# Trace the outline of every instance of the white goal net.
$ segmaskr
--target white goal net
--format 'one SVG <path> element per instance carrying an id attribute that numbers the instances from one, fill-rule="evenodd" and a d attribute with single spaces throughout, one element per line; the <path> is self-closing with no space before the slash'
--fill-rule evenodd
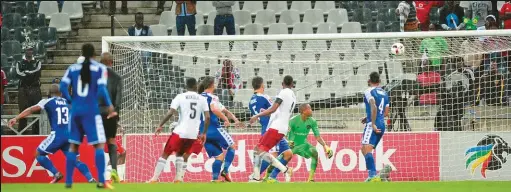
<path id="1" fill-rule="evenodd" d="M 511 30 L 495 30 L 491 31 L 477 31 L 392 33 L 236 36 L 191 36 L 179 37 L 171 36 L 137 37 L 103 37 L 103 52 L 108 51 L 114 56 L 114 69 L 124 77 L 124 95 L 121 114 L 121 123 L 129 134 L 123 139 L 127 154 L 125 179 L 129 182 L 144 182 L 150 178 L 170 131 L 166 130 L 166 135 L 154 136 L 154 128 L 166 113 L 172 99 L 184 90 L 185 78 L 193 77 L 199 80 L 207 75 L 218 79 L 216 94 L 222 103 L 242 121 L 247 121 L 250 116 L 248 104 L 253 92 L 251 85 L 252 78 L 258 76 L 263 78 L 266 86 L 265 93 L 274 97 L 281 88 L 282 79 L 286 75 L 292 75 L 295 81 L 295 92 L 298 103 L 309 103 L 312 107 L 322 136 L 334 152 L 334 156 L 329 159 L 311 133 L 308 141 L 318 148 L 319 162 L 316 172 L 316 181 L 333 182 L 364 181 L 367 173 L 363 157 L 360 151 L 363 126 L 359 119 L 365 116 L 363 93 L 367 88 L 368 74 L 374 71 L 378 72 L 385 90 L 390 94 L 391 112 L 383 139 L 374 151 L 376 166 L 379 171 L 385 163 L 392 166 L 392 181 L 435 181 L 480 179 L 511 180 L 511 162 L 505 162 L 511 152 L 511 108 L 511 81 L 510 76 Z M 252 170 L 252 151 L 260 136 L 260 127 L 256 122 L 255 126 L 243 129 L 227 128 L 237 144 L 236 156 L 229 171 L 234 181 L 245 182 Z M 192 182 L 207 182 L 211 180 L 211 160 L 204 151 L 189 160 L 185 181 Z M 311 161 L 295 155 L 289 166 L 294 167 L 293 182 L 303 182 L 307 180 Z M 160 179 L 161 182 L 171 182 L 174 177 L 174 159 L 172 155 Z M 402 43 L 406 49 L 403 55 L 390 55 L 390 48 L 393 43 Z"/>

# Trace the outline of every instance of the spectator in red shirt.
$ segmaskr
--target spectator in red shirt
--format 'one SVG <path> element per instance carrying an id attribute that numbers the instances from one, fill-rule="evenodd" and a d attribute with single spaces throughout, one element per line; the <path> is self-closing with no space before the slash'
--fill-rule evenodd
<path id="1" fill-rule="evenodd" d="M 416 13 L 418 19 L 420 23 L 420 29 L 423 31 L 428 31 L 429 26 L 430 22 L 429 19 L 429 14 L 432 7 L 439 7 L 443 6 L 443 2 L 439 1 L 415 1 Z"/>
<path id="2" fill-rule="evenodd" d="M 511 1 L 506 1 L 502 7 L 499 13 L 500 15 L 501 20 L 503 20 L 504 24 L 503 29 L 511 29 Z"/>

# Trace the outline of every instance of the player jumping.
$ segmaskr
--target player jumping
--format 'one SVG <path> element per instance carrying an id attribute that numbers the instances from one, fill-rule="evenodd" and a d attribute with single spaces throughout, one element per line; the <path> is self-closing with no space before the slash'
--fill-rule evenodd
<path id="1" fill-rule="evenodd" d="M 252 78 L 252 86 L 254 90 L 254 93 L 251 98 L 249 104 L 249 109 L 252 116 L 253 116 L 270 108 L 272 104 L 271 98 L 267 95 L 264 94 L 265 87 L 263 78 L 259 77 Z M 279 161 L 285 166 L 291 159 L 293 155 L 290 149 L 288 142 L 284 138 L 279 141 L 277 145 L 270 150 L 270 153 L 275 157 L 280 156 Z M 263 116 L 258 119 L 262 127 L 261 131 L 261 135 L 264 135 L 268 127 L 270 116 Z M 272 172 L 269 168 L 265 176 L 264 180 L 267 180 L 271 174 L 272 178 L 276 178 L 280 170 L 276 169 L 275 168 Z M 264 173 L 270 164 L 264 160 L 261 165 L 260 173 Z M 286 180 L 290 181 L 291 172 L 286 173 Z M 250 180 L 254 176 L 250 176 Z"/>
<path id="2" fill-rule="evenodd" d="M 389 114 L 389 98 L 387 94 L 383 89 L 379 87 L 380 79 L 378 72 L 372 72 L 369 77 L 368 83 L 370 88 L 367 89 L 364 93 L 364 100 L 366 111 L 366 117 L 361 120 L 366 122 L 362 138 L 362 153 L 365 157 L 366 167 L 368 171 L 368 178 L 364 181 L 369 182 L 377 182 L 382 180 L 381 176 L 387 175 L 390 170 L 390 166 L 386 165 L 382 172 L 378 176 L 376 170 L 374 158 L 372 152 L 374 148 L 378 145 L 385 132 L 385 122 L 384 118 Z"/>
<path id="3" fill-rule="evenodd" d="M 113 188 L 111 185 L 105 182 L 105 164 L 104 144 L 106 140 L 102 120 L 100 113 L 98 100 L 102 98 L 108 108 L 108 114 L 107 118 L 111 118 L 117 116 L 112 105 L 106 86 L 107 82 L 107 69 L 105 65 L 97 62 L 93 59 L 95 52 L 93 44 L 84 44 L 82 47 L 82 54 L 85 58 L 84 62 L 74 64 L 69 67 L 63 77 L 60 83 L 60 90 L 64 98 L 68 100 L 72 105 L 70 117 L 69 134 L 70 149 L 67 154 L 66 171 L 66 187 L 70 189 L 73 182 L 73 174 L 77 158 L 77 150 L 83 139 L 83 135 L 87 135 L 88 144 L 95 146 L 95 159 L 99 182 L 97 185 L 98 188 Z M 68 87 L 72 85 L 72 97 L 69 93 Z"/>
<path id="4" fill-rule="evenodd" d="M 206 99 L 197 93 L 197 82 L 195 78 L 189 78 L 186 82 L 187 92 L 178 95 L 172 100 L 170 110 L 161 122 L 156 130 L 155 134 L 159 135 L 162 130 L 165 123 L 174 115 L 179 115 L 179 121 L 177 126 L 173 129 L 172 134 L 169 138 L 164 148 L 162 155 L 158 160 L 155 169 L 153 177 L 147 183 L 152 183 L 157 181 L 166 164 L 168 158 L 172 153 L 176 152 L 176 160 L 175 162 L 176 170 L 174 182 L 183 182 L 184 174 L 186 170 L 187 162 L 183 157 L 184 153 L 189 153 L 194 142 L 198 139 L 204 142 L 205 138 L 204 134 L 199 135 L 199 130 L 201 122 L 201 116 L 204 115 L 204 124 L 209 125 L 210 121 L 209 108 Z M 206 126 L 206 132 L 208 126 Z"/>
<path id="5" fill-rule="evenodd" d="M 51 98 L 41 100 L 38 104 L 26 109 L 14 118 L 9 121 L 9 126 L 12 127 L 20 119 L 22 119 L 32 114 L 40 111 L 44 109 L 46 111 L 52 130 L 49 136 L 44 140 L 41 143 L 37 148 L 35 157 L 41 166 L 51 172 L 54 176 L 53 180 L 49 183 L 56 183 L 64 177 L 55 167 L 51 161 L 47 156 L 49 154 L 53 154 L 60 150 L 66 156 L 69 149 L 68 132 L 68 115 L 69 117 L 68 105 L 65 99 L 61 98 L 61 94 L 59 91 L 59 85 L 55 84 L 51 84 L 50 90 Z M 74 165 L 86 178 L 90 182 L 96 182 L 92 176 L 87 165 L 78 160 L 76 160 Z"/>
<path id="6" fill-rule="evenodd" d="M 301 156 L 305 158 L 312 158 L 311 164 L 311 168 L 309 174 L 308 182 L 314 182 L 314 177 L 318 162 L 318 152 L 314 146 L 307 142 L 307 137 L 311 129 L 318 143 L 322 145 L 329 158 L 333 157 L 333 153 L 325 142 L 320 135 L 318 128 L 317 122 L 312 116 L 312 110 L 310 104 L 300 104 L 299 109 L 300 115 L 297 115 L 291 118 L 289 125 L 290 129 L 288 135 L 289 143 L 292 149 L 292 153 Z M 274 180 L 276 177 L 271 176 Z"/>
<path id="7" fill-rule="evenodd" d="M 260 181 L 260 171 L 262 160 L 266 161 L 286 174 L 287 173 L 293 170 L 284 165 L 276 158 L 269 153 L 269 150 L 277 145 L 284 137 L 288 131 L 289 119 L 295 107 L 296 101 L 296 97 L 294 93 L 291 89 L 293 86 L 293 79 L 290 75 L 285 76 L 282 84 L 283 88 L 277 96 L 272 106 L 268 109 L 252 117 L 249 122 L 251 124 L 255 122 L 259 117 L 271 115 L 270 118 L 267 130 L 259 141 L 254 151 L 254 163 L 251 181 Z"/>

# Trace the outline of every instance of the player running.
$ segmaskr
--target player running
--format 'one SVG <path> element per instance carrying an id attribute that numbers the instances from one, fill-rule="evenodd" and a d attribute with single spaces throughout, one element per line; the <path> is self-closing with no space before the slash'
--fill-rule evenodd
<path id="1" fill-rule="evenodd" d="M 64 177 L 55 167 L 51 161 L 47 156 L 49 154 L 53 154 L 60 150 L 66 156 L 69 149 L 68 132 L 68 105 L 66 99 L 61 98 L 61 94 L 59 91 L 59 85 L 55 84 L 51 84 L 50 90 L 51 98 L 41 100 L 38 104 L 26 109 L 14 118 L 9 121 L 9 126 L 11 127 L 18 122 L 17 121 L 42 110 L 46 111 L 52 130 L 49 136 L 44 140 L 41 143 L 37 148 L 35 157 L 41 166 L 51 172 L 54 176 L 53 180 L 49 183 L 56 183 Z M 86 178 L 90 182 L 96 182 L 92 176 L 87 165 L 76 159 L 74 165 Z"/>
<path id="2" fill-rule="evenodd" d="M 218 178 L 220 174 L 228 182 L 232 182 L 228 170 L 234 158 L 236 147 L 235 143 L 231 136 L 220 124 L 219 119 L 223 119 L 225 128 L 230 126 L 229 119 L 233 120 L 237 128 L 245 126 L 228 110 L 219 102 L 219 98 L 212 93 L 215 91 L 214 77 L 206 76 L 201 82 L 199 86 L 199 92 L 203 91 L 201 95 L 207 99 L 207 102 L 210 109 L 211 122 L 209 125 L 209 129 L 205 129 L 206 125 L 201 124 L 201 128 L 200 132 L 208 134 L 204 146 L 209 157 L 215 159 L 212 166 L 212 182 L 218 182 Z M 201 147 L 200 145 L 194 145 L 194 153 L 200 153 Z M 224 157 L 223 150 L 227 150 Z M 224 166 L 222 171 L 222 162 Z"/>
<path id="3" fill-rule="evenodd" d="M 204 115 L 204 124 L 209 125 L 210 121 L 209 108 L 206 99 L 197 93 L 197 82 L 195 78 L 188 78 L 186 82 L 187 92 L 179 94 L 172 100 L 170 110 L 161 122 L 156 130 L 155 134 L 159 135 L 162 130 L 165 123 L 174 115 L 179 115 L 179 120 L 177 126 L 173 129 L 172 134 L 169 138 L 165 146 L 161 157 L 158 159 L 153 176 L 147 183 L 153 183 L 157 181 L 166 164 L 168 158 L 172 153 L 176 152 L 176 160 L 175 162 L 176 170 L 174 182 L 183 182 L 184 174 L 186 170 L 187 162 L 183 157 L 184 154 L 190 152 L 192 146 L 197 139 L 204 141 L 206 136 L 203 134 L 199 135 L 199 130 L 201 123 L 201 116 Z M 209 127 L 206 126 L 206 132 Z"/>
<path id="4" fill-rule="evenodd" d="M 252 117 L 249 122 L 251 124 L 255 122 L 260 117 L 267 116 L 271 114 L 267 130 L 261 138 L 254 151 L 254 163 L 251 181 L 260 181 L 260 171 L 262 160 L 266 161 L 281 171 L 285 173 L 292 171 L 269 153 L 269 150 L 278 144 L 288 131 L 289 119 L 295 107 L 296 101 L 296 97 L 294 93 L 291 89 L 293 86 L 293 79 L 290 75 L 285 76 L 282 84 L 283 88 L 277 96 L 272 106 L 268 109 Z"/>
<path id="5" fill-rule="evenodd" d="M 249 104 L 249 109 L 252 116 L 253 116 L 270 108 L 272 104 L 271 98 L 267 95 L 264 94 L 265 87 L 264 86 L 264 81 L 262 77 L 256 77 L 252 79 L 252 86 L 254 90 L 254 93 L 251 98 Z M 279 160 L 283 165 L 287 165 L 287 164 L 291 159 L 293 155 L 287 141 L 284 138 L 279 141 L 277 145 L 270 150 L 270 152 L 274 157 L 281 156 Z M 263 136 L 267 129 L 270 118 L 269 116 L 263 116 L 258 119 L 262 127 L 261 132 Z M 272 172 L 269 168 L 263 180 L 267 180 L 271 173 L 272 178 L 276 178 L 279 172 L 279 169 L 272 169 L 273 171 Z M 264 173 L 270 164 L 264 160 L 261 166 L 260 173 Z M 291 172 L 286 173 L 286 180 L 289 181 L 290 180 Z M 253 178 L 252 174 L 249 179 Z"/>
<path id="6" fill-rule="evenodd" d="M 385 132 L 385 123 L 384 118 L 389 114 L 389 98 L 387 94 L 383 89 L 379 87 L 380 79 L 378 72 L 372 72 L 369 76 L 368 84 L 370 88 L 365 91 L 363 100 L 364 100 L 366 111 L 366 117 L 361 120 L 366 122 L 362 138 L 362 153 L 365 157 L 366 167 L 368 171 L 368 178 L 364 181 L 369 182 L 376 182 L 381 181 L 381 177 L 377 173 L 375 165 L 375 161 L 372 153 L 373 149 L 378 145 Z M 382 172 L 379 174 L 384 175 L 388 175 L 390 166 L 386 165 Z"/>
<path id="7" fill-rule="evenodd" d="M 77 156 L 77 150 L 83 139 L 83 135 L 87 135 L 88 144 L 95 146 L 95 160 L 98 176 L 99 183 L 97 185 L 98 188 L 113 188 L 111 185 L 105 182 L 105 164 L 104 144 L 106 140 L 102 120 L 100 113 L 98 99 L 103 99 L 108 107 L 108 114 L 107 118 L 111 118 L 117 116 L 108 94 L 106 87 L 107 81 L 107 70 L 106 66 L 94 60 L 95 51 L 92 44 L 84 44 L 82 47 L 82 54 L 85 58 L 84 62 L 74 64 L 69 67 L 63 77 L 60 83 L 60 90 L 63 96 L 72 106 L 70 114 L 69 129 L 69 135 L 70 149 L 66 156 L 67 157 L 66 168 L 66 188 L 71 188 L 73 181 L 73 174 Z M 68 89 L 72 85 L 72 97 Z"/>

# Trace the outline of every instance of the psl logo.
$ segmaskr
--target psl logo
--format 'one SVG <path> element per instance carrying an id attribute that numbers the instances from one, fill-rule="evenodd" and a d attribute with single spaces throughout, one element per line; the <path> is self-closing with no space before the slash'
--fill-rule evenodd
<path id="1" fill-rule="evenodd" d="M 467 170 L 470 167 L 472 175 L 473 175 L 477 167 L 481 166 L 481 175 L 486 179 L 486 170 L 498 170 L 502 168 L 503 164 L 507 161 L 506 157 L 511 153 L 511 148 L 508 143 L 504 141 L 502 137 L 495 135 L 485 135 L 477 144 L 477 146 L 470 148 L 466 150 L 465 154 L 468 158 L 465 165 Z"/>

